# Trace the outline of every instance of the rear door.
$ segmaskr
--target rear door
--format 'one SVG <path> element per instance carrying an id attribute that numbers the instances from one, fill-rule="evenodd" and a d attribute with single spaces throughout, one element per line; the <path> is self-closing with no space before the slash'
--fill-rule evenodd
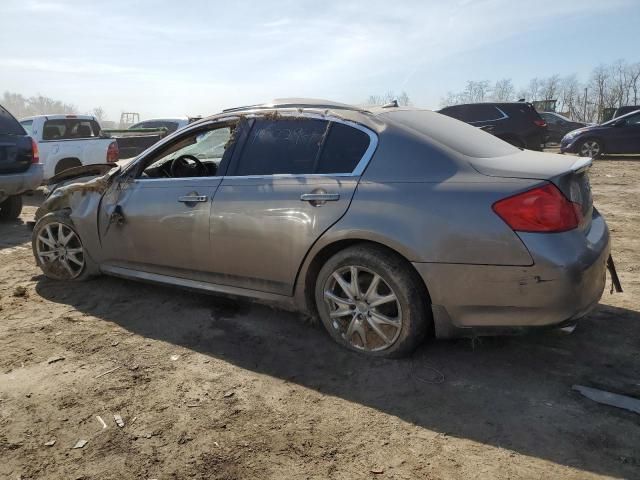
<path id="1" fill-rule="evenodd" d="M 287 295 L 291 295 L 299 266 L 313 243 L 346 212 L 364 168 L 375 150 L 377 138 L 374 133 L 358 125 L 299 115 L 295 117 L 279 116 L 257 118 L 248 132 L 241 151 L 234 155 L 228 174 L 223 180 L 214 198 L 211 221 L 211 255 L 216 283 L 266 292 Z"/>
<path id="2" fill-rule="evenodd" d="M 25 130 L 11 114 L 0 105 L 0 173 L 17 173 L 25 171 L 30 167 L 32 160 L 32 147 L 31 140 L 26 134 Z"/>

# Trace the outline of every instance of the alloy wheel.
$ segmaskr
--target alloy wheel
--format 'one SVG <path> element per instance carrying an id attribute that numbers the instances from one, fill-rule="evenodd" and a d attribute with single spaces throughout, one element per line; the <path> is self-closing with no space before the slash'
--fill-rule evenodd
<path id="1" fill-rule="evenodd" d="M 328 277 L 323 290 L 324 299 L 329 309 L 329 315 L 332 327 L 339 332 L 343 339 L 356 349 L 368 351 L 376 351 L 383 350 L 393 345 L 398 338 L 402 328 L 402 309 L 397 295 L 385 280 L 378 274 L 364 267 L 351 265 L 339 268 Z"/>
<path id="2" fill-rule="evenodd" d="M 600 145 L 597 141 L 593 140 L 588 140 L 583 143 L 580 149 L 581 155 L 585 157 L 590 157 L 594 158 L 600 154 Z"/>
<path id="3" fill-rule="evenodd" d="M 84 251 L 80 239 L 74 230 L 67 225 L 58 222 L 54 222 L 45 225 L 37 234 L 36 245 L 36 253 L 45 273 L 49 272 L 58 277 L 68 279 L 76 279 L 82 272 L 85 265 Z"/>

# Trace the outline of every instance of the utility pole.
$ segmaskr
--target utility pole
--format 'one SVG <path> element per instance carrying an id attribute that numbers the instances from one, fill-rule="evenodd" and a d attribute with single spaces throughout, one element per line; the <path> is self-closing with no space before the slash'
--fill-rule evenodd
<path id="1" fill-rule="evenodd" d="M 583 119 L 586 123 L 587 121 L 587 87 L 585 87 L 584 92 L 584 106 Z"/>

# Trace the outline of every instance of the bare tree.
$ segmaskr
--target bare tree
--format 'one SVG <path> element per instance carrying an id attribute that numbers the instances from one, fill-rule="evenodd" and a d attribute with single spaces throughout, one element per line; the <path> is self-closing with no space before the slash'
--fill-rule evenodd
<path id="1" fill-rule="evenodd" d="M 514 101 L 515 89 L 511 80 L 512 79 L 504 79 L 496 81 L 493 89 L 492 96 L 493 100 L 501 102 Z"/>
<path id="2" fill-rule="evenodd" d="M 97 107 L 95 108 L 94 108 L 92 113 L 93 115 L 99 122 L 105 120 L 106 115 L 104 109 L 101 107 Z"/>
<path id="3" fill-rule="evenodd" d="M 4 92 L 2 103 L 15 117 L 20 118 L 37 115 L 64 113 L 77 113 L 77 107 L 42 95 L 38 95 L 27 98 L 20 94 L 8 92 Z"/>
<path id="4" fill-rule="evenodd" d="M 391 102 L 395 100 L 397 101 L 399 106 L 407 106 L 411 105 L 411 101 L 407 93 L 403 91 L 397 96 L 393 91 L 389 91 L 382 95 L 370 95 L 365 103 L 368 105 L 383 105 Z"/>
<path id="5" fill-rule="evenodd" d="M 631 91 L 633 95 L 633 105 L 638 105 L 640 98 L 640 62 L 629 66 L 630 82 Z"/>
<path id="6" fill-rule="evenodd" d="M 560 82 L 560 76 L 556 74 L 543 80 L 540 83 L 540 100 L 556 100 L 559 92 Z"/>

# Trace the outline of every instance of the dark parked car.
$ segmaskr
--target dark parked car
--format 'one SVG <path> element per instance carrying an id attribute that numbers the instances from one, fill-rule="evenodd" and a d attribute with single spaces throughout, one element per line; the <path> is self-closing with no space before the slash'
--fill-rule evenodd
<path id="1" fill-rule="evenodd" d="M 603 154 L 629 154 L 640 153 L 640 110 L 613 119 L 600 125 L 589 126 L 570 132 L 562 139 L 560 147 L 562 153 L 577 153 L 581 156 L 596 158 Z"/>
<path id="2" fill-rule="evenodd" d="M 500 138 L 517 147 L 540 151 L 546 140 L 547 132 L 547 124 L 530 103 L 519 102 L 511 103 L 479 103 L 458 105 L 442 108 L 439 113 L 455 118 L 480 128 Z"/>
<path id="3" fill-rule="evenodd" d="M 541 112 L 540 115 L 547 123 L 548 127 L 548 131 L 547 142 L 559 143 L 566 134 L 574 130 L 585 127 L 586 123 L 573 121 L 564 116 L 554 112 Z"/>
<path id="4" fill-rule="evenodd" d="M 0 220 L 17 219 L 22 209 L 22 199 L 21 194 L 39 186 L 43 177 L 43 170 L 39 160 L 37 145 L 20 124 L 7 110 L 0 106 Z"/>
<path id="5" fill-rule="evenodd" d="M 640 110 L 640 105 L 635 105 L 631 106 L 625 106 L 617 108 L 614 113 L 612 118 L 617 118 L 627 114 L 635 111 Z"/>
<path id="6" fill-rule="evenodd" d="M 607 225 L 592 203 L 587 172 L 591 160 L 518 149 L 468 124 L 425 110 L 392 107 L 365 111 L 358 107 L 309 99 L 284 99 L 265 105 L 228 110 L 194 123 L 157 143 L 124 168 L 96 164 L 65 172 L 50 181 L 56 185 L 37 212 L 32 241 L 35 259 L 47 277 L 60 280 L 81 280 L 100 273 L 282 303 L 318 316 L 332 337 L 346 347 L 372 355 L 392 357 L 410 353 L 428 333 L 440 337 L 571 323 L 596 306 L 605 286 L 605 270 L 610 248 Z"/>

